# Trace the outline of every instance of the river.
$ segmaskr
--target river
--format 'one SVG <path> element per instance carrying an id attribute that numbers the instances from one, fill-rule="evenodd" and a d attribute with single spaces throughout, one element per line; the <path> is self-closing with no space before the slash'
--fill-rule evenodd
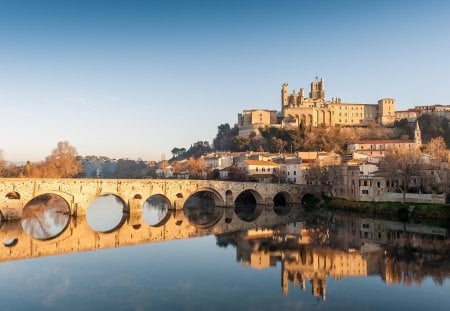
<path id="1" fill-rule="evenodd" d="M 225 209 L 212 206 L 209 202 L 194 202 L 181 211 L 169 211 L 164 201 L 157 198 L 144 204 L 142 213 L 130 215 L 122 213 L 122 202 L 113 196 L 105 196 L 92 203 L 85 218 L 72 218 L 65 210 L 64 203 L 53 197 L 41 198 L 26 207 L 21 221 L 1 223 L 0 232 L 0 298 L 2 310 L 77 309 L 150 310 L 235 310 L 295 310 L 299 309 L 362 310 L 423 310 L 432 306 L 433 310 L 447 310 L 450 305 L 450 253 L 449 232 L 445 225 L 406 222 L 377 218 L 370 215 L 326 211 L 306 211 L 299 206 L 279 207 L 242 206 L 235 209 Z"/>

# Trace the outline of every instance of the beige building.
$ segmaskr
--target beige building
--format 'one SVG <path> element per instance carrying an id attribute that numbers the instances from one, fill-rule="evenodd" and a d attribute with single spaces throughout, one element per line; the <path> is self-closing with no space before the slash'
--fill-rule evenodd
<path id="1" fill-rule="evenodd" d="M 376 123 L 385 126 L 389 126 L 393 124 L 395 120 L 395 99 L 389 98 L 380 99 L 377 104 L 349 103 L 343 103 L 340 98 L 334 98 L 330 101 L 325 99 L 325 91 L 324 80 L 322 79 L 311 83 L 311 90 L 308 97 L 305 97 L 305 91 L 302 87 L 299 92 L 288 93 L 288 84 L 283 83 L 281 93 L 283 124 L 285 126 L 297 126 L 301 123 L 306 126 L 318 126 L 322 125 L 327 126 L 367 126 L 372 123 Z"/>
<path id="2" fill-rule="evenodd" d="M 257 180 L 263 182 L 270 182 L 272 178 L 279 168 L 279 164 L 271 161 L 251 160 L 247 160 L 239 161 L 238 166 L 249 178 L 253 180 Z"/>
<path id="3" fill-rule="evenodd" d="M 241 113 L 238 114 L 238 122 L 237 124 L 239 128 L 239 135 L 244 136 L 249 136 L 253 131 L 256 135 L 260 136 L 259 129 L 260 127 L 269 126 L 277 126 L 277 110 L 253 109 L 251 110 L 245 110 Z"/>

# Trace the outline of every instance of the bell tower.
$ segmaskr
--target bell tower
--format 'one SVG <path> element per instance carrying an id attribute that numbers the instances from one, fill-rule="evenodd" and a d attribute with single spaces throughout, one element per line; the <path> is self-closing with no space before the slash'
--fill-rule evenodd
<path id="1" fill-rule="evenodd" d="M 311 87 L 310 98 L 313 99 L 321 99 L 325 98 L 325 94 L 324 81 L 323 79 L 320 79 L 320 81 L 318 81 L 318 77 L 316 77 L 316 81 L 312 82 L 311 83 Z"/>
<path id="2" fill-rule="evenodd" d="M 416 145 L 416 147 L 418 147 L 422 146 L 421 132 L 418 121 L 416 121 L 416 125 L 414 133 L 414 141 Z"/>
<path id="3" fill-rule="evenodd" d="M 288 85 L 287 83 L 283 83 L 282 85 L 281 96 L 281 106 L 283 114 L 284 114 L 284 110 L 288 105 Z"/>

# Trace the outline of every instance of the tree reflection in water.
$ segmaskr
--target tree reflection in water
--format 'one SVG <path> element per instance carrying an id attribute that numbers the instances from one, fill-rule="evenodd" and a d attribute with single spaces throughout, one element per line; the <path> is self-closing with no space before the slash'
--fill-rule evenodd
<path id="1" fill-rule="evenodd" d="M 44 240 L 54 238 L 64 231 L 68 224 L 70 219 L 70 209 L 67 202 L 60 196 L 53 194 L 44 194 L 32 199 L 24 208 L 22 214 L 21 225 L 25 232 L 37 239 Z"/>
<path id="2" fill-rule="evenodd" d="M 145 223 L 151 226 L 157 226 L 162 223 L 170 216 L 169 209 L 169 204 L 167 200 L 163 196 L 159 195 L 154 195 L 149 198 L 145 201 L 143 205 L 142 216 Z"/>

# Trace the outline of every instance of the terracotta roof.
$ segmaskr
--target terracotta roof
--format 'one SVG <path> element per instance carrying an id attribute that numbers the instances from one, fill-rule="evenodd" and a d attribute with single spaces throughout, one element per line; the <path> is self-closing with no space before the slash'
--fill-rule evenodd
<path id="1" fill-rule="evenodd" d="M 277 166 L 279 165 L 275 163 L 270 161 L 252 160 L 244 160 L 242 161 L 249 165 L 269 166 L 279 167 Z"/>

